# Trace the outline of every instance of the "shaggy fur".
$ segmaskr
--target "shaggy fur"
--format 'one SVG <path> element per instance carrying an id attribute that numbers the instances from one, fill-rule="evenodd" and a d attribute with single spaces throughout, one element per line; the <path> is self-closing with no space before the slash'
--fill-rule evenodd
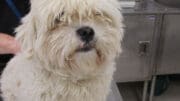
<path id="1" fill-rule="evenodd" d="M 22 44 L 22 52 L 16 56 L 9 62 L 2 75 L 1 82 L 2 95 L 5 101 L 105 101 L 109 91 L 115 64 L 114 60 L 121 51 L 121 46 L 120 41 L 122 40 L 123 34 L 122 17 L 119 8 L 118 1 L 114 0 L 31 0 L 31 12 L 22 20 L 22 24 L 16 29 L 17 35 L 17 40 Z M 82 48 L 84 44 L 76 34 L 76 30 L 84 26 L 88 26 L 94 29 L 95 35 L 92 46 L 94 46 L 92 50 L 85 52 L 76 51 Z"/>

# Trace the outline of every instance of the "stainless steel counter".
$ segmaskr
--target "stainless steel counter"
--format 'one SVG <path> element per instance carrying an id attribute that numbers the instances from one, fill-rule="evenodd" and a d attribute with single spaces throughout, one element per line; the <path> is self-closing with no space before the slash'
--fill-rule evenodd
<path id="1" fill-rule="evenodd" d="M 136 5 L 134 8 L 123 8 L 122 11 L 123 14 L 180 14 L 180 8 L 173 8 L 163 5 L 162 5 L 158 3 L 153 0 L 147 0 L 145 3 L 137 4 Z"/>

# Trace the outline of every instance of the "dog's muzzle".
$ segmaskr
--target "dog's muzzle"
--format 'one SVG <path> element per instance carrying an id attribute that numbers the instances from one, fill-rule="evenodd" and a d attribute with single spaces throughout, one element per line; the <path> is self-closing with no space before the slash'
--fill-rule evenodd
<path id="1" fill-rule="evenodd" d="M 76 32 L 78 37 L 79 37 L 82 42 L 77 50 L 79 52 L 85 52 L 89 51 L 93 49 L 95 45 L 95 37 L 94 39 L 95 32 L 94 31 L 91 27 L 86 26 L 79 28 Z"/>

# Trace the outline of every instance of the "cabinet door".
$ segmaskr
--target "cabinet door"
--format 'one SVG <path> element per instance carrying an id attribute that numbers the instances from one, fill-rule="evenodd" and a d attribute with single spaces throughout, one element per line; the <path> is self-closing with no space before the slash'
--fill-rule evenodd
<path id="1" fill-rule="evenodd" d="M 117 60 L 117 69 L 115 74 L 114 77 L 117 82 L 139 81 L 150 79 L 152 70 L 150 65 L 150 61 L 152 45 L 151 44 L 153 36 L 153 32 L 155 23 L 155 16 L 151 15 L 125 15 L 125 22 L 124 20 L 125 26 L 125 33 L 124 38 L 122 44 L 122 49 L 123 51 L 119 58 Z"/>
<path id="2" fill-rule="evenodd" d="M 161 35 L 162 41 L 160 45 L 161 49 L 160 54 L 160 58 L 159 63 L 157 67 L 157 74 L 171 74 L 180 73 L 180 15 L 165 15 L 164 17 L 164 21 Z"/>

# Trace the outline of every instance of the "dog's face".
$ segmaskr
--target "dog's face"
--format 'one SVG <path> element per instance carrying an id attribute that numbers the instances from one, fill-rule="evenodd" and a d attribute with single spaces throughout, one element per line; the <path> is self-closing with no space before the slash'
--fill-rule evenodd
<path id="1" fill-rule="evenodd" d="M 120 41 L 123 37 L 122 22 L 122 18 L 119 10 L 117 6 L 119 6 L 115 0 L 32 0 L 32 8 L 30 14 L 34 22 L 35 32 L 35 38 L 33 44 L 33 49 L 34 51 L 44 63 L 50 65 L 49 70 L 57 71 L 59 67 L 64 68 L 69 68 L 68 70 L 72 72 L 77 72 L 87 74 L 90 72 L 93 72 L 100 68 L 105 67 L 102 65 L 107 65 L 110 61 L 112 62 L 116 56 L 120 53 Z"/>

